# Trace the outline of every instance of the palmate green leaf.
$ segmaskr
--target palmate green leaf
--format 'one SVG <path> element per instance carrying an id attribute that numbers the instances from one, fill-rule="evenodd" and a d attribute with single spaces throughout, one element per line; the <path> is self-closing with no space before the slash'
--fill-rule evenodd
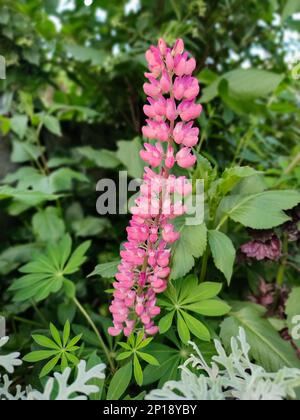
<path id="1" fill-rule="evenodd" d="M 162 334 L 168 331 L 171 327 L 175 313 L 177 317 L 177 329 L 182 342 L 187 343 L 190 338 L 190 332 L 198 338 L 205 341 L 210 341 L 210 334 L 206 326 L 200 321 L 188 312 L 193 312 L 202 315 L 218 317 L 227 314 L 231 308 L 226 303 L 221 300 L 216 298 L 222 288 L 222 283 L 205 282 L 198 285 L 198 278 L 194 275 L 190 275 L 185 278 L 176 280 L 172 285 L 165 293 L 166 299 L 159 299 L 160 306 L 167 308 L 169 312 L 161 318 L 159 323 L 160 333 Z"/>
<path id="2" fill-rule="evenodd" d="M 132 360 L 118 370 L 114 375 L 109 385 L 108 391 L 107 394 L 107 400 L 119 400 L 122 395 L 124 394 L 128 387 L 131 381 L 132 375 Z"/>
<path id="3" fill-rule="evenodd" d="M 257 363 L 264 367 L 267 371 L 276 372 L 284 367 L 293 368 L 300 368 L 300 362 L 294 350 L 289 342 L 283 340 L 268 320 L 264 318 L 265 312 L 265 308 L 252 304 L 248 304 L 245 308 L 242 302 L 243 309 L 231 313 L 231 316 L 224 321 L 221 327 L 221 338 L 226 347 L 230 347 L 230 339 L 237 334 L 240 327 L 245 329 L 248 341 L 251 347 L 251 355 Z"/>
<path id="4" fill-rule="evenodd" d="M 255 229 L 270 229 L 278 226 L 290 220 L 284 210 L 288 210 L 300 203 L 300 192 L 293 190 L 276 190 L 272 191 L 268 191 L 244 197 L 245 196 L 236 196 L 226 197 L 222 205 L 223 209 L 228 216 L 230 218 L 236 222 L 238 222 L 247 227 Z"/>
<path id="5" fill-rule="evenodd" d="M 69 298 L 73 298 L 75 294 L 75 287 L 73 283 L 64 276 L 75 273 L 86 260 L 85 254 L 90 245 L 90 242 L 86 242 L 79 246 L 71 256 L 72 242 L 70 236 L 66 235 L 56 244 L 54 243 L 49 245 L 45 253 L 36 257 L 33 261 L 20 268 L 20 272 L 24 273 L 25 275 L 13 283 L 10 289 L 14 294 L 14 301 L 22 301 L 32 299 L 36 301 L 40 301 L 48 297 L 52 293 L 57 293 L 65 285 L 65 292 Z"/>
<path id="6" fill-rule="evenodd" d="M 199 258 L 204 254 L 207 244 L 207 230 L 205 224 L 194 226 L 185 225 L 185 217 L 180 217 L 174 222 L 175 228 L 180 234 L 180 237 L 174 246 L 172 252 L 172 264 L 171 279 L 177 279 L 186 275 L 193 267 L 195 263 L 195 258 Z"/>
<path id="7" fill-rule="evenodd" d="M 230 284 L 233 272 L 233 268 L 236 256 L 236 252 L 232 242 L 230 238 L 222 232 L 215 230 L 209 230 L 208 235 L 209 243 L 210 247 L 216 267 L 223 273 L 229 285 Z"/>

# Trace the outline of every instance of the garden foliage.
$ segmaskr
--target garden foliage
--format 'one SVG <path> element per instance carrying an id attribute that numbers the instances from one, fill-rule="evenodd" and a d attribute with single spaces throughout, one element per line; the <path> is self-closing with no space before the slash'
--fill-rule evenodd
<path id="1" fill-rule="evenodd" d="M 0 338 L 0 399 L 142 399 L 146 398 L 243 399 L 299 399 L 300 340 L 300 251 L 300 172 L 299 79 L 292 56 L 293 44 L 285 40 L 291 32 L 299 40 L 299 0 L 242 1 L 170 0 L 140 1 L 138 9 L 132 9 L 126 0 L 95 1 L 88 7 L 82 1 L 38 0 L 0 1 L 0 53 L 6 61 L 6 79 L 0 80 L 0 236 L 0 314 L 5 317 L 8 338 Z M 184 215 L 170 221 L 161 220 L 155 235 L 162 232 L 168 245 L 155 270 L 161 274 L 161 282 L 152 282 L 152 303 L 134 309 L 142 322 L 126 323 L 128 314 L 112 325 L 111 304 L 122 257 L 129 219 L 122 209 L 113 215 L 97 213 L 96 203 L 101 193 L 98 181 L 107 178 L 119 181 L 119 172 L 127 171 L 129 179 L 142 178 L 145 165 L 156 166 L 162 161 L 165 167 L 178 178 L 192 179 L 191 192 L 195 196 L 196 180 L 204 180 L 204 219 L 197 226 L 186 225 Z M 185 61 L 195 58 L 183 71 L 197 79 L 201 87 L 197 101 L 198 84 L 188 79 L 183 90 L 179 80 L 175 90 L 176 101 L 195 101 L 193 110 L 186 103 L 181 108 L 181 120 L 195 119 L 194 127 L 178 127 L 174 150 L 163 150 L 153 142 L 151 120 L 146 131 L 143 108 L 148 96 L 155 96 L 156 81 L 144 77 L 149 62 L 156 77 L 155 61 L 144 53 L 162 37 L 170 47 L 181 38 L 189 54 Z M 170 93 L 170 81 L 164 72 L 163 94 Z M 168 120 L 175 122 L 173 104 L 168 101 Z M 160 126 L 159 137 L 163 145 L 164 127 Z M 181 40 L 175 49 L 181 55 Z M 140 156 L 145 141 L 148 145 Z"/>

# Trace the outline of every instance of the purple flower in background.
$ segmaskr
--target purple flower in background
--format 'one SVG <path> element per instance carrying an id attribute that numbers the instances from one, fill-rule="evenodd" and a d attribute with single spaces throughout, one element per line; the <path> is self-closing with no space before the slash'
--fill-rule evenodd
<path id="1" fill-rule="evenodd" d="M 298 206 L 291 210 L 287 211 L 288 216 L 290 216 L 292 220 L 286 223 L 285 223 L 283 227 L 285 232 L 288 236 L 288 241 L 291 242 L 297 242 L 300 238 L 299 221 L 300 223 L 300 205 L 298 205 Z"/>
<path id="2" fill-rule="evenodd" d="M 281 242 L 277 235 L 271 230 L 251 230 L 250 233 L 253 239 L 249 242 L 241 246 L 240 250 L 246 257 L 254 259 L 261 261 L 265 259 L 276 261 L 281 257 L 282 253 L 282 249 Z"/>

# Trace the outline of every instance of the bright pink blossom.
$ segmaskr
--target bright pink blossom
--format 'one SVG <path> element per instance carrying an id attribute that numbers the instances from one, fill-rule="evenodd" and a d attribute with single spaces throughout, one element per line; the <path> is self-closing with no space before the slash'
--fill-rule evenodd
<path id="1" fill-rule="evenodd" d="M 197 160 L 195 155 L 193 155 L 190 148 L 184 147 L 176 154 L 176 160 L 178 165 L 183 168 L 189 168 L 193 166 L 196 162 L 196 160 Z"/>

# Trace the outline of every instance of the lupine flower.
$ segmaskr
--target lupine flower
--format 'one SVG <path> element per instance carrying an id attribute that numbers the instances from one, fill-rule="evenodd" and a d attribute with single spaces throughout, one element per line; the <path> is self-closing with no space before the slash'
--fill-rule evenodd
<path id="1" fill-rule="evenodd" d="M 143 328 L 145 335 L 154 335 L 159 331 L 153 319 L 161 312 L 157 304 L 157 294 L 165 292 L 170 274 L 171 245 L 179 239 L 180 235 L 175 229 L 171 221 L 187 211 L 181 201 L 175 201 L 174 195 L 179 193 L 182 197 L 191 194 L 192 186 L 184 176 L 177 177 L 169 173 L 176 163 L 183 168 L 189 168 L 197 162 L 191 148 L 198 142 L 199 129 L 193 126 L 193 120 L 199 116 L 203 107 L 195 102 L 199 89 L 198 80 L 190 76 L 196 67 L 196 63 L 184 49 L 184 43 L 180 38 L 172 48 L 167 47 L 164 39 L 160 39 L 157 47 L 151 46 L 146 55 L 150 73 L 145 74 L 148 80 L 144 87 L 148 102 L 144 107 L 144 112 L 148 118 L 142 130 L 144 137 L 160 141 L 156 144 L 144 143 L 144 149 L 140 153 L 141 158 L 153 168 L 161 168 L 155 172 L 149 167 L 145 168 L 143 182 L 140 188 L 140 194 L 131 210 L 132 218 L 127 229 L 127 241 L 120 252 L 122 260 L 115 278 L 113 299 L 109 309 L 113 316 L 113 326 L 108 329 L 110 335 L 117 336 L 122 332 L 128 337 L 134 330 Z"/>

